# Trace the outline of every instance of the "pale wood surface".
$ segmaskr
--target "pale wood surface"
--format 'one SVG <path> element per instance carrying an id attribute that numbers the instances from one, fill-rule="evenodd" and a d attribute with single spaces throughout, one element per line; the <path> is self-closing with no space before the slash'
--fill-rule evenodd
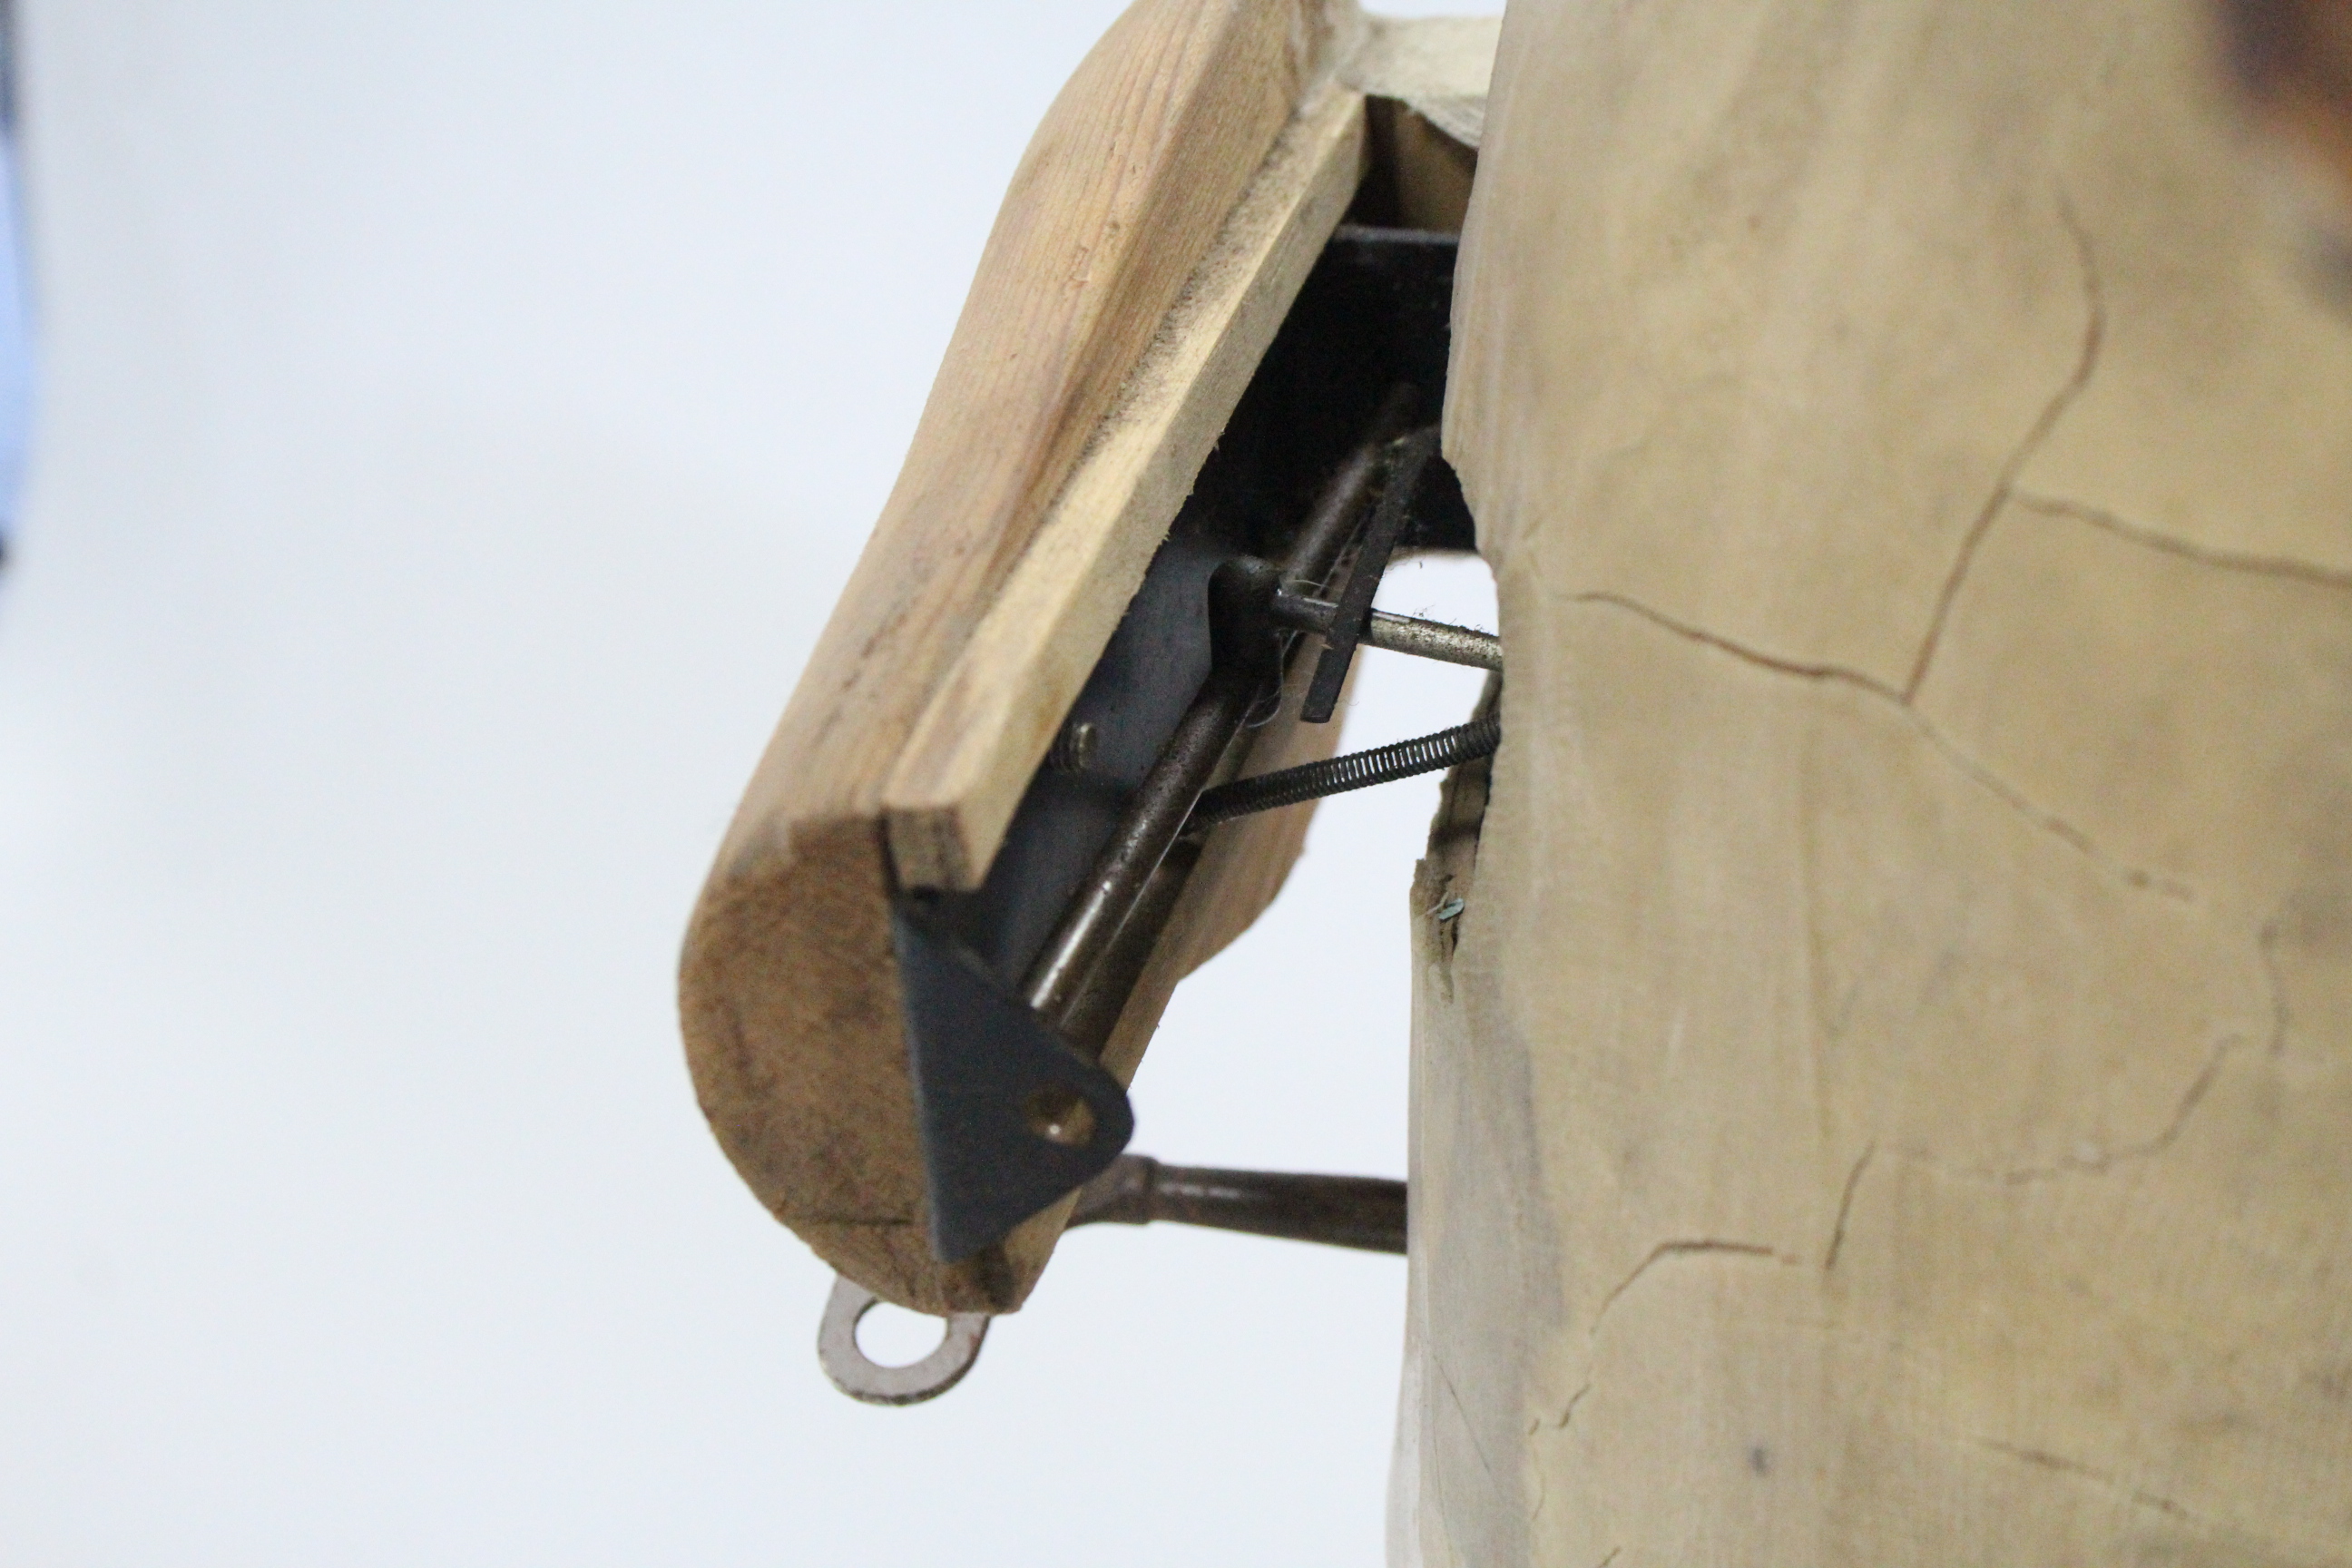
<path id="1" fill-rule="evenodd" d="M 2207 60 L 2200 10 L 2066 0 L 1686 0 L 1634 8 L 1521 0 L 1506 24 L 1458 296 L 1448 438 L 1497 577 L 1510 671 L 1506 731 L 1473 867 L 1455 840 L 1430 858 L 1466 905 L 1444 939 L 1423 921 L 1416 1023 L 1412 1321 L 1391 1558 L 1399 1563 L 1841 1566 L 2352 1563 L 2352 329 L 2314 292 L 2263 206 Z"/>
<path id="2" fill-rule="evenodd" d="M 922 1241 L 920 1174 L 889 942 L 881 792 L 912 728 L 1038 527 L 1048 507 L 1340 37 L 1361 26 L 1349 7 L 1317 0 L 1139 0 L 1091 53 L 1050 110 L 1014 177 L 898 485 L 747 794 L 691 921 L 681 968 L 682 1026 L 701 1105 L 728 1155 L 759 1197 L 836 1268 L 893 1300 L 931 1310 L 1016 1305 L 1044 1254 L 1016 1268 L 1009 1299 L 971 1268 L 940 1268 Z"/>
<path id="3" fill-rule="evenodd" d="M 1367 17 L 1363 38 L 1349 53 L 1340 71 L 1342 80 L 1365 95 L 1401 102 L 1463 148 L 1474 151 L 1480 145 L 1489 82 L 1500 31 L 1500 16 L 1480 17 Z"/>
<path id="4" fill-rule="evenodd" d="M 1324 86 L 1287 130 L 1111 408 L 1022 559 L 940 685 L 894 769 L 884 797 L 895 867 L 906 885 L 967 889 L 979 887 L 1030 780 L 1088 675 L 1307 275 L 1360 183 L 1364 167 L 1363 98 L 1334 84 Z"/>

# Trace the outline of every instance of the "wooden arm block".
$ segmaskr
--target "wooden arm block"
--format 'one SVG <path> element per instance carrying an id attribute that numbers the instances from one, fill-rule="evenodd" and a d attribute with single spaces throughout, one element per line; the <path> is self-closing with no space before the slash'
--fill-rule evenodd
<path id="1" fill-rule="evenodd" d="M 923 1180 L 889 931 L 892 880 L 966 887 L 981 877 L 1021 793 L 1362 169 L 1361 98 L 1327 79 L 1339 46 L 1362 26 L 1350 8 L 1317 0 L 1139 0 L 1091 52 L 1047 114 L 1015 174 L 897 486 L 758 769 L 693 915 L 680 968 L 682 1026 L 700 1103 L 725 1151 L 759 1198 L 841 1272 L 893 1301 L 927 1311 L 1012 1310 L 1035 1280 L 1059 1229 L 1057 1210 L 1025 1225 L 987 1266 L 939 1264 L 924 1241 Z M 1160 957 L 1247 923 L 1295 855 L 1304 814 L 1252 836 L 1259 862 L 1222 877 L 1205 861 Z M 1129 1074 L 1163 994 L 1148 975 L 1108 1059 Z"/>
<path id="2" fill-rule="evenodd" d="M 1364 110 L 1360 95 L 1336 88 L 1320 92 L 1276 147 L 1055 500 L 1035 538 L 933 696 L 890 777 L 884 800 L 894 862 L 903 885 L 968 890 L 979 887 L 1024 789 L 1112 631 L 1294 297 L 1360 183 L 1364 164 Z"/>

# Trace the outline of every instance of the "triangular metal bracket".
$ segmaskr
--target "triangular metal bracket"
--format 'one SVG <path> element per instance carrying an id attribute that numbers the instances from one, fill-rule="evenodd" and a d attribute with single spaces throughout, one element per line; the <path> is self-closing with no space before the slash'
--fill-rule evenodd
<path id="1" fill-rule="evenodd" d="M 928 1183 L 929 1237 L 934 1254 L 948 1263 L 965 1259 L 1108 1167 L 1131 1139 L 1135 1120 L 1126 1091 L 1116 1079 L 1067 1045 L 1027 1005 L 1007 992 L 959 942 L 934 928 L 908 900 L 894 907 L 893 935 L 906 1016 L 906 1033 Z"/>

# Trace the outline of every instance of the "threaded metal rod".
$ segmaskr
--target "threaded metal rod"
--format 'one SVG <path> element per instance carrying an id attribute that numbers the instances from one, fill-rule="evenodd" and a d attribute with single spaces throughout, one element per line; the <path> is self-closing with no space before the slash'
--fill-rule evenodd
<path id="1" fill-rule="evenodd" d="M 1361 641 L 1367 646 L 1463 666 L 1502 671 L 1501 641 L 1491 633 L 1373 609 Z M 1271 611 L 1277 624 L 1295 629 L 1328 634 L 1338 609 L 1329 602 L 1286 590 L 1276 595 Z"/>
<path id="2" fill-rule="evenodd" d="M 1490 717 L 1431 735 L 1228 783 L 1202 794 L 1186 827 L 1189 832 L 1234 817 L 1441 770 L 1495 753 L 1501 739 L 1501 718 Z"/>

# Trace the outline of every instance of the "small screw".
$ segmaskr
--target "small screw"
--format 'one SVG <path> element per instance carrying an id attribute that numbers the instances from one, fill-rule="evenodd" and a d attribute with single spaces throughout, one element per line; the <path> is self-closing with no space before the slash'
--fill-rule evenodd
<path id="1" fill-rule="evenodd" d="M 1097 747 L 1097 731 L 1094 723 L 1081 721 L 1066 724 L 1057 734 L 1047 754 L 1046 764 L 1050 771 L 1066 774 L 1079 774 L 1087 771 L 1093 762 Z"/>

